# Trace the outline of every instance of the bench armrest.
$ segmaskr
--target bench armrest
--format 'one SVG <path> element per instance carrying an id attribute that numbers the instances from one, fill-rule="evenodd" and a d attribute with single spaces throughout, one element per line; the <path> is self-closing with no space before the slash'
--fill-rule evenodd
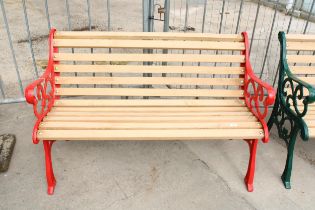
<path id="1" fill-rule="evenodd" d="M 250 110 L 258 119 L 263 126 L 264 134 L 263 143 L 267 143 L 269 139 L 269 133 L 267 125 L 265 119 L 268 113 L 268 106 L 273 105 L 275 101 L 275 92 L 272 86 L 264 82 L 255 75 L 250 64 L 249 57 L 249 47 L 247 33 L 243 32 L 242 34 L 244 38 L 245 48 L 244 54 L 245 56 L 245 65 L 244 88 L 244 92 L 245 102 L 247 106 Z"/>
<path id="2" fill-rule="evenodd" d="M 287 62 L 286 55 L 287 51 L 286 50 L 286 40 L 284 32 L 279 32 L 279 39 L 281 47 L 280 58 L 280 66 L 279 81 L 278 94 L 280 95 L 280 99 L 284 106 L 289 112 L 292 115 L 298 118 L 302 118 L 306 115 L 308 108 L 308 104 L 315 102 L 315 90 L 313 86 L 295 76 L 290 70 Z M 307 94 L 308 91 L 308 95 L 305 96 L 305 92 Z M 293 109 L 291 108 L 293 105 Z"/>
<path id="3" fill-rule="evenodd" d="M 54 92 L 55 88 L 53 87 L 55 86 L 54 79 L 53 64 L 50 62 L 47 67 L 44 74 L 38 79 L 36 80 L 32 83 L 27 86 L 25 90 L 25 95 L 26 101 L 30 104 L 32 104 L 34 109 L 34 113 L 37 118 L 40 118 L 42 114 L 43 115 L 46 110 L 52 107 L 54 100 L 55 97 Z M 39 108 L 38 105 L 42 105 Z"/>
<path id="4" fill-rule="evenodd" d="M 315 99 L 315 90 L 312 85 L 311 85 L 304 81 L 298 78 L 293 74 L 290 71 L 288 67 L 286 68 L 285 66 L 285 73 L 287 77 L 286 77 L 283 81 L 282 87 L 280 89 L 281 93 L 280 93 L 284 100 L 283 102 L 285 103 L 286 107 L 290 109 L 291 114 L 296 115 L 294 116 L 303 118 L 306 114 L 308 109 L 308 104 L 314 103 Z M 304 96 L 307 91 L 308 95 Z M 293 104 L 293 110 L 291 107 Z M 301 107 L 303 108 L 298 108 Z"/>
<path id="5" fill-rule="evenodd" d="M 52 41 L 55 29 L 51 29 L 49 39 L 49 48 L 50 48 L 48 65 L 43 75 L 36 80 L 32 83 L 27 86 L 25 90 L 25 98 L 28 103 L 33 105 L 33 110 L 37 120 L 34 126 L 32 140 L 33 138 L 33 143 L 37 144 L 39 142 L 37 138 L 37 133 L 39 125 L 43 119 L 51 109 L 54 104 L 55 98 L 55 81 L 54 62 L 52 56 L 55 49 L 53 48 Z"/>

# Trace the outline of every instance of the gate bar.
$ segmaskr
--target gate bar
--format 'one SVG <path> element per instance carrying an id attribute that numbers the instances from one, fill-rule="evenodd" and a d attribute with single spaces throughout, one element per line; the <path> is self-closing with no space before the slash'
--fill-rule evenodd
<path id="1" fill-rule="evenodd" d="M 32 57 L 32 60 L 35 72 L 36 78 L 40 77 L 39 76 L 37 67 L 36 62 L 36 60 L 34 54 L 33 45 L 32 41 L 31 36 L 29 25 L 28 17 L 27 12 L 25 0 L 22 0 L 23 6 L 24 17 L 26 29 L 29 43 L 29 45 Z"/>
<path id="2" fill-rule="evenodd" d="M 51 26 L 50 18 L 48 4 L 48 0 L 45 0 L 45 7 L 46 17 L 48 25 L 48 29 L 50 32 Z"/>
<path id="3" fill-rule="evenodd" d="M 277 13 L 278 6 L 279 2 L 279 0 L 277 0 L 275 8 L 275 10 L 273 18 L 271 27 L 268 41 L 266 49 L 265 56 L 263 62 L 262 68 L 260 73 L 260 77 L 259 78 L 261 79 L 263 74 L 266 61 L 268 52 L 269 51 L 271 39 L 273 31 L 275 21 Z"/>
<path id="4" fill-rule="evenodd" d="M 11 51 L 12 56 L 15 67 L 16 72 L 18 80 L 19 86 L 20 91 L 22 96 L 24 96 L 24 92 L 23 88 L 20 74 L 16 58 L 15 53 L 15 51 L 13 45 L 10 31 L 8 23 L 6 14 L 3 0 L 0 0 L 1 8 L 5 25 L 6 30 L 9 42 L 9 44 Z"/>

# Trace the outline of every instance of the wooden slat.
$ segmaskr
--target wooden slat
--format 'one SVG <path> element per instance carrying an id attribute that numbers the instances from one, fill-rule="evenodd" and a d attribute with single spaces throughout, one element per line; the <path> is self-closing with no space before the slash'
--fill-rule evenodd
<path id="1" fill-rule="evenodd" d="M 310 111 L 315 111 L 315 103 L 311 103 L 313 104 L 309 104 L 308 107 L 308 112 L 307 113 Z M 302 106 L 300 102 L 298 106 L 299 108 L 299 110 L 303 110 L 304 106 L 303 105 Z"/>
<path id="2" fill-rule="evenodd" d="M 95 107 L 99 106 L 106 107 L 110 106 L 121 107 L 179 107 L 211 107 L 215 106 L 234 107 L 245 106 L 244 100 L 240 100 L 236 99 L 235 100 L 227 99 L 205 100 L 184 100 L 180 99 L 156 100 L 145 100 L 127 99 L 123 100 L 97 99 L 61 99 L 55 101 L 54 106 L 59 107 L 80 107 L 84 106 Z"/>
<path id="3" fill-rule="evenodd" d="M 117 73 L 176 73 L 199 74 L 220 74 L 224 75 L 229 74 L 238 74 L 243 75 L 245 71 L 245 67 L 222 67 L 216 66 L 218 67 L 204 66 L 153 66 L 131 65 L 70 65 L 57 64 L 55 67 L 55 72 L 95 72 L 100 73 L 104 72 Z"/>
<path id="4" fill-rule="evenodd" d="M 246 128 L 250 129 L 255 128 L 263 128 L 259 122 L 241 122 L 235 121 L 233 122 L 210 122 L 194 123 L 188 122 L 166 123 L 162 123 L 158 122 L 152 123 L 144 123 L 140 122 L 136 123 L 135 122 L 129 123 L 118 122 L 114 123 L 94 122 L 42 122 L 39 127 L 39 129 L 44 130 L 82 130 L 86 129 L 91 130 L 102 130 L 137 129 L 203 129 L 210 128 L 214 129 L 223 128 Z"/>
<path id="5" fill-rule="evenodd" d="M 311 106 L 308 106 L 307 116 L 308 115 L 315 115 L 315 111 L 313 107 L 313 109 L 310 109 Z M 299 110 L 303 110 L 303 107 L 298 106 Z M 314 122 L 315 124 L 315 121 Z M 308 126 L 309 126 L 309 125 L 308 124 Z"/>
<path id="6" fill-rule="evenodd" d="M 198 140 L 221 139 L 251 139 L 262 138 L 264 134 L 262 129 L 186 129 L 184 130 L 180 129 L 175 130 L 40 130 L 38 133 L 38 138 L 41 140 L 45 139 L 46 140 Z"/>
<path id="7" fill-rule="evenodd" d="M 289 66 L 290 71 L 295 74 L 315 74 L 315 66 Z"/>
<path id="8" fill-rule="evenodd" d="M 203 41 L 177 41 L 173 40 L 169 41 L 153 40 L 112 40 L 90 39 L 54 39 L 53 43 L 55 47 L 64 48 L 123 48 L 146 49 L 173 49 L 196 50 L 245 50 L 245 45 L 241 42 Z"/>
<path id="9" fill-rule="evenodd" d="M 167 84 L 172 85 L 232 85 L 234 86 L 243 85 L 244 78 L 198 78 L 164 77 L 55 77 L 56 84 L 130 84 L 128 85 L 137 84 L 142 84 L 163 85 Z"/>
<path id="10" fill-rule="evenodd" d="M 191 96 L 218 97 L 243 97 L 243 90 L 239 90 L 217 89 L 158 89 L 154 88 L 150 89 L 138 88 L 56 88 L 56 95 L 75 95 L 80 96 L 84 95 L 99 96 L 182 96 L 187 97 Z"/>
<path id="11" fill-rule="evenodd" d="M 140 116 L 121 116 L 117 117 L 107 116 L 46 116 L 42 121 L 74 122 L 191 122 L 218 122 L 231 121 L 256 122 L 257 120 L 255 116 L 210 116 L 212 117 L 206 116 L 188 116 L 184 117 L 180 116 L 152 116 L 154 117 L 146 116 L 148 117 Z"/>
<path id="12" fill-rule="evenodd" d="M 309 119 L 304 119 L 309 129 L 312 128 L 314 128 L 315 130 L 315 120 Z M 314 115 L 314 112 L 313 113 Z"/>
<path id="13" fill-rule="evenodd" d="M 302 51 L 307 51 L 311 50 L 311 51 L 315 50 L 315 42 L 287 42 L 287 50 Z"/>
<path id="14" fill-rule="evenodd" d="M 244 41 L 243 35 L 238 34 L 221 34 L 199 33 L 181 33 L 175 32 L 173 33 L 153 32 L 155 33 L 149 32 L 108 32 L 92 31 L 94 32 L 86 31 L 81 32 L 73 31 L 56 31 L 54 38 L 59 39 L 128 39 L 141 40 L 145 39 L 158 40 L 181 40 L 202 41 L 200 40 L 207 41 L 233 41 L 240 42 Z"/>
<path id="15" fill-rule="evenodd" d="M 310 113 L 306 114 L 303 118 L 303 119 L 308 120 L 310 120 L 315 121 L 315 114 L 311 114 Z"/>
<path id="16" fill-rule="evenodd" d="M 287 42 L 315 42 L 315 35 L 307 34 L 308 35 L 304 34 L 286 34 L 286 38 Z"/>
<path id="17" fill-rule="evenodd" d="M 315 77 L 299 77 L 300 80 L 301 78 L 301 80 L 306 82 L 310 84 L 315 84 Z"/>
<path id="18" fill-rule="evenodd" d="M 174 112 L 218 112 L 216 111 L 225 112 L 247 112 L 250 110 L 246 107 L 223 107 L 217 106 L 219 107 L 54 107 L 53 106 L 52 111 L 61 112 L 112 112 L 110 113 L 120 112 L 124 113 L 125 112 L 136 112 L 140 113 L 143 112 Z"/>
<path id="19" fill-rule="evenodd" d="M 315 61 L 315 56 L 309 55 L 287 55 L 287 59 L 288 63 L 314 63 Z"/>
<path id="20" fill-rule="evenodd" d="M 308 129 L 309 135 L 312 139 L 313 138 L 315 137 L 315 128 L 313 127 L 309 128 Z"/>
<path id="21" fill-rule="evenodd" d="M 54 53 L 54 61 L 129 61 L 127 62 L 136 61 L 152 61 L 152 62 L 156 61 L 175 62 L 227 62 L 225 63 L 234 62 L 238 63 L 246 61 L 244 55 L 217 55 L 195 54 L 104 54 L 96 53 L 92 54 L 84 53 Z"/>
<path id="22" fill-rule="evenodd" d="M 68 112 L 50 111 L 47 116 L 114 116 L 118 117 L 123 116 L 171 116 L 184 116 L 182 117 L 189 116 L 252 116 L 254 115 L 250 112 L 172 112 L 139 112 L 109 112 Z"/>

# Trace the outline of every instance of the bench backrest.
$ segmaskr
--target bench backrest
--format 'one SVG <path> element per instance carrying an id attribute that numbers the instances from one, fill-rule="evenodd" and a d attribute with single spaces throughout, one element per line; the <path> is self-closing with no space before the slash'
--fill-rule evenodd
<path id="1" fill-rule="evenodd" d="M 315 77 L 313 77 L 315 74 L 315 66 L 311 65 L 315 63 L 315 53 L 314 55 L 315 47 L 315 35 L 293 34 L 287 34 L 281 33 L 278 35 L 284 37 L 279 37 L 280 41 L 284 41 L 286 46 L 286 60 L 288 64 L 289 69 L 292 73 L 297 75 L 300 79 L 310 84 L 315 85 Z"/>
<path id="2" fill-rule="evenodd" d="M 56 86 L 56 95 L 63 96 L 85 96 L 89 98 L 117 98 L 126 97 L 136 99 L 149 98 L 186 99 L 239 99 L 243 97 L 245 51 L 244 39 L 243 35 L 223 34 L 179 33 L 155 33 L 133 32 L 70 32 L 56 31 L 53 40 L 54 52 L 53 57 L 55 64 L 54 70 L 57 74 L 55 78 Z"/>

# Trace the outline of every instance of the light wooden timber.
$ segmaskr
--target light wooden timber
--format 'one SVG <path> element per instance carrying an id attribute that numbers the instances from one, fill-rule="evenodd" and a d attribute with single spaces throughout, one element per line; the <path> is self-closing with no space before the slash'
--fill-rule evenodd
<path id="1" fill-rule="evenodd" d="M 164 112 L 162 113 L 171 112 L 217 112 L 215 111 L 224 112 L 247 112 L 250 110 L 246 107 L 193 107 L 160 107 L 156 106 L 158 107 L 53 107 L 51 111 L 62 112 L 108 112 L 113 113 L 120 112 L 124 113 L 125 112 L 135 112 L 139 113 L 144 112 Z"/>
<path id="2" fill-rule="evenodd" d="M 243 97 L 243 90 L 216 89 L 159 89 L 153 88 L 149 89 L 139 88 L 56 88 L 55 95 L 67 95 L 80 96 L 84 95 L 99 96 L 178 96 L 189 97 L 193 96 L 214 97 Z"/>
<path id="3" fill-rule="evenodd" d="M 315 74 L 315 66 L 289 66 L 290 71 L 295 74 Z"/>
<path id="4" fill-rule="evenodd" d="M 131 85 L 142 84 L 163 85 L 167 84 L 172 85 L 224 85 L 239 86 L 244 84 L 244 78 L 192 78 L 170 77 L 55 77 L 56 84 L 127 84 Z"/>
<path id="5" fill-rule="evenodd" d="M 185 121 L 198 122 L 213 122 L 234 121 L 257 122 L 256 116 L 210 116 L 212 117 L 206 116 L 118 116 L 120 117 L 114 116 L 59 116 L 52 116 L 48 115 L 42 120 L 44 121 L 75 122 L 176 122 L 180 121 L 181 122 Z"/>
<path id="6" fill-rule="evenodd" d="M 314 63 L 315 61 L 315 56 L 309 55 L 287 55 L 287 59 L 288 63 Z"/>
<path id="7" fill-rule="evenodd" d="M 244 40 L 243 36 L 239 34 L 222 34 L 200 33 L 180 33 L 176 32 L 168 33 L 157 32 L 153 33 L 149 32 L 116 32 L 84 31 L 77 32 L 73 31 L 56 31 L 54 38 L 57 39 L 123 39 L 146 40 L 180 40 L 203 41 L 228 41 L 243 42 Z"/>
<path id="8" fill-rule="evenodd" d="M 306 35 L 302 34 L 286 34 L 286 38 L 287 42 L 315 42 L 315 35 L 305 34 Z"/>
<path id="9" fill-rule="evenodd" d="M 103 99 L 62 99 L 54 101 L 54 106 L 59 107 L 74 107 L 72 106 L 79 107 L 85 106 L 96 107 L 102 106 L 109 107 L 107 106 L 124 107 L 157 107 L 155 106 L 162 107 L 211 107 L 215 106 L 236 107 L 242 106 L 246 107 L 244 100 L 235 99 L 233 100 L 229 99 L 201 100 L 188 100 L 178 99 L 158 100 L 160 99 L 155 100 L 151 100 L 123 99 L 119 100 Z"/>
<path id="10" fill-rule="evenodd" d="M 136 61 L 150 61 L 154 62 L 154 61 L 177 62 L 219 62 L 232 63 L 236 62 L 237 63 L 241 63 L 245 62 L 245 55 L 218 55 L 196 54 L 106 54 L 96 53 L 92 54 L 84 53 L 54 53 L 54 61 L 125 61 L 129 62 Z"/>
<path id="11" fill-rule="evenodd" d="M 58 64 L 54 66 L 55 72 L 90 72 L 101 73 L 105 72 L 114 73 L 176 73 L 199 74 L 220 74 L 224 75 L 229 74 L 244 75 L 245 69 L 244 67 L 222 67 L 216 66 L 218 67 L 206 66 L 158 66 L 128 65 L 70 65 Z"/>
<path id="12" fill-rule="evenodd" d="M 287 50 L 302 51 L 314 51 L 315 49 L 315 42 L 287 42 Z"/>
<path id="13" fill-rule="evenodd" d="M 54 39 L 52 44 L 56 47 L 63 48 L 124 48 L 147 49 L 172 49 L 195 50 L 245 50 L 245 45 L 241 42 L 203 41 L 179 41 L 173 40 L 169 41 L 157 40 L 109 40 L 102 39 L 104 40 L 96 39 Z"/>
<path id="14" fill-rule="evenodd" d="M 305 81 L 307 83 L 311 84 L 315 84 L 315 77 L 310 76 L 306 77 L 297 77 L 303 81 Z"/>
<path id="15" fill-rule="evenodd" d="M 167 130 L 161 129 L 163 130 L 39 130 L 37 135 L 40 140 L 104 140 L 194 140 L 227 139 L 252 139 L 261 138 L 265 135 L 262 129 L 184 129 L 186 130 L 179 129 Z"/>
<path id="16" fill-rule="evenodd" d="M 308 129 L 309 135 L 312 139 L 313 138 L 315 137 L 315 128 L 314 127 L 310 127 Z"/>
<path id="17" fill-rule="evenodd" d="M 210 128 L 214 129 L 227 128 L 246 128 L 250 129 L 257 128 L 262 128 L 262 125 L 258 122 L 243 122 L 234 121 L 230 122 L 201 122 L 203 123 L 181 122 L 166 123 L 156 122 L 147 123 L 137 122 L 114 122 L 109 123 L 105 122 L 42 122 L 39 127 L 40 130 L 115 130 L 124 129 L 128 130 L 139 129 L 199 129 L 205 129 Z"/>
<path id="18" fill-rule="evenodd" d="M 252 112 L 247 111 L 249 112 L 173 112 L 175 113 L 169 112 L 140 112 L 142 113 L 136 112 L 68 112 L 50 111 L 47 116 L 114 116 L 118 117 L 123 116 L 184 116 L 182 117 L 189 116 L 240 116 L 253 116 Z"/>

